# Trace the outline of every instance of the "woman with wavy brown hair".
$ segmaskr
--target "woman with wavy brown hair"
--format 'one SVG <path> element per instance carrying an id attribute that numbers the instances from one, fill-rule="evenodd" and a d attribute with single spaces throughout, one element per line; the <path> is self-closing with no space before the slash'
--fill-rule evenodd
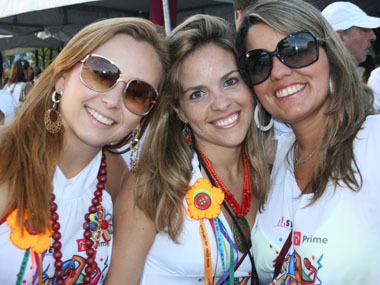
<path id="1" fill-rule="evenodd" d="M 127 170 L 123 159 L 110 152 L 130 142 L 137 143 L 147 125 L 162 84 L 167 65 L 167 49 L 165 39 L 148 20 L 137 18 L 116 18 L 97 22 L 82 29 L 65 47 L 40 77 L 12 123 L 0 129 L 0 242 L 2 249 L 0 260 L 0 284 L 102 284 L 107 273 L 110 261 L 113 236 L 113 202 L 119 190 L 123 173 Z"/>
<path id="2" fill-rule="evenodd" d="M 25 100 L 27 95 L 32 87 L 32 75 L 33 71 L 28 61 L 23 59 L 19 59 L 13 63 L 11 68 L 10 75 L 8 82 L 5 84 L 4 89 L 9 91 L 13 97 L 15 101 L 17 106 L 20 106 Z"/>
<path id="3" fill-rule="evenodd" d="M 380 203 L 380 180 L 377 166 L 380 160 L 380 115 L 373 112 L 373 93 L 359 78 L 352 58 L 336 33 L 317 9 L 305 1 L 297 0 L 278 1 L 277 0 L 260 1 L 248 10 L 240 27 L 237 39 L 240 69 L 246 81 L 252 88 L 261 105 L 258 111 L 257 124 L 267 125 L 270 115 L 290 125 L 294 133 L 282 134 L 279 139 L 276 156 L 271 174 L 271 189 L 263 211 L 257 215 L 257 225 L 253 235 L 254 247 L 258 274 L 263 284 L 378 284 L 378 260 L 380 249 L 379 207 Z"/>
<path id="4" fill-rule="evenodd" d="M 145 139 L 137 172 L 131 175 L 117 202 L 115 246 L 113 253 L 114 262 L 111 267 L 108 282 L 115 285 L 125 276 L 125 284 L 215 284 L 248 282 L 251 276 L 252 285 L 257 281 L 250 237 L 256 214 L 265 201 L 268 187 L 269 175 L 261 138 L 253 122 L 254 98 L 238 72 L 234 44 L 234 29 L 221 18 L 205 15 L 194 15 L 178 26 L 167 38 L 171 57 L 171 66 L 168 73 L 166 89 L 163 93 Z"/>

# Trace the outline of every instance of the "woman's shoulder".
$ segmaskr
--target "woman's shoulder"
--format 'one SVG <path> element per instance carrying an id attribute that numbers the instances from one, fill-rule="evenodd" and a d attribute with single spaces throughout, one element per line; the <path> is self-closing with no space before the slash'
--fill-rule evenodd
<path id="1" fill-rule="evenodd" d="M 363 123 L 361 128 L 361 132 L 373 132 L 379 136 L 380 136 L 380 113 L 375 113 L 377 114 L 368 115 L 366 119 Z"/>
<path id="2" fill-rule="evenodd" d="M 115 199 L 119 192 L 123 183 L 123 182 L 128 175 L 129 171 L 127 166 L 124 160 L 121 155 L 115 154 L 113 154 L 109 152 L 105 152 L 105 153 L 107 160 L 107 189 L 111 196 L 113 201 L 115 201 Z"/>

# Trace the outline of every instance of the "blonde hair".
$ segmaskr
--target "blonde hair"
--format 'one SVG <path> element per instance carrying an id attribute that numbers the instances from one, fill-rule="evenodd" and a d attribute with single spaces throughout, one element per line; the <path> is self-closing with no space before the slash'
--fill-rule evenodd
<path id="1" fill-rule="evenodd" d="M 282 1 L 270 0 L 260 2 L 247 10 L 239 30 L 236 42 L 239 55 L 242 56 L 246 51 L 246 39 L 249 27 L 257 23 L 265 23 L 280 33 L 287 34 L 309 29 L 315 37 L 323 42 L 329 64 L 331 87 L 330 99 L 326 114 L 326 132 L 321 145 L 318 159 L 310 183 L 314 193 L 312 203 L 318 200 L 323 194 L 330 178 L 338 186 L 342 181 L 352 190 L 359 190 L 361 186 L 361 175 L 356 163 L 353 151 L 353 142 L 366 117 L 373 112 L 373 98 L 372 91 L 365 85 L 361 81 L 357 74 L 354 62 L 338 36 L 318 10 L 307 2 L 299 0 L 292 0 Z M 355 177 L 355 172 L 359 172 L 360 182 Z M 249 84 L 249 78 L 243 73 L 243 76 Z"/>
<path id="2" fill-rule="evenodd" d="M 138 207 L 144 211 L 147 216 L 155 222 L 157 231 L 162 231 L 168 233 L 171 239 L 176 241 L 182 231 L 184 216 L 183 199 L 188 188 L 192 173 L 192 160 L 193 152 L 182 136 L 183 124 L 172 106 L 179 106 L 178 100 L 182 92 L 179 75 L 182 64 L 189 54 L 202 47 L 209 44 L 214 44 L 236 55 L 234 44 L 234 31 L 230 25 L 221 18 L 205 15 L 196 15 L 189 18 L 175 29 L 168 37 L 169 48 L 171 55 L 171 67 L 168 73 L 164 92 L 157 107 L 157 111 L 152 119 L 141 153 L 135 190 Z M 262 206 L 266 198 L 269 185 L 269 174 L 267 164 L 263 154 L 263 145 L 259 143 L 258 132 L 253 122 L 250 127 L 246 138 L 243 144 L 254 172 L 253 181 L 256 186 L 254 192 Z"/>
<path id="3" fill-rule="evenodd" d="M 145 41 L 152 44 L 161 61 L 165 73 L 168 63 L 167 45 L 163 35 L 158 33 L 155 26 L 147 20 L 140 18 L 114 18 L 94 23 L 84 28 L 73 37 L 50 65 L 42 74 L 29 94 L 23 106 L 17 114 L 14 122 L 7 126 L 0 138 L 0 185 L 8 185 L 8 197 L 6 213 L 0 213 L 4 215 L 14 208 L 18 209 L 18 222 L 22 227 L 24 223 L 24 211 L 28 212 L 28 221 L 36 231 L 43 232 L 50 227 L 50 194 L 52 190 L 52 180 L 58 157 L 62 147 L 63 132 L 56 135 L 49 134 L 44 126 L 44 113 L 52 106 L 51 97 L 56 83 L 64 73 L 74 67 L 84 57 L 119 33 L 127 34 L 139 41 Z M 118 148 L 130 140 L 131 134 L 127 134 L 126 139 L 111 148 Z M 144 130 L 152 113 L 142 119 L 142 129 Z"/>

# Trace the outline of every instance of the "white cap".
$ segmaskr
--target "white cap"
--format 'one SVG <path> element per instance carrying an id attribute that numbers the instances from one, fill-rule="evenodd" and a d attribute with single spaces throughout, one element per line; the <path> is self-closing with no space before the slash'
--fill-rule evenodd
<path id="1" fill-rule="evenodd" d="M 350 28 L 353 26 L 364 28 L 372 29 L 380 27 L 380 18 L 376 17 L 368 16 L 364 11 L 354 4 L 350 2 L 342 2 L 334 2 L 329 5 L 322 10 L 322 15 L 326 18 L 335 31 L 340 30 L 345 30 Z"/>

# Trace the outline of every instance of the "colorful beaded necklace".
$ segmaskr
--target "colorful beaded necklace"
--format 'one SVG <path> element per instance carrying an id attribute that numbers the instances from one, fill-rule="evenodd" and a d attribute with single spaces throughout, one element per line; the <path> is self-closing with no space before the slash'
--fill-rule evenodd
<path id="1" fill-rule="evenodd" d="M 242 152 L 244 169 L 244 179 L 243 194 L 243 198 L 241 206 L 239 204 L 236 200 L 234 196 L 224 184 L 217 174 L 213 168 L 211 163 L 209 159 L 198 149 L 197 149 L 203 160 L 212 178 L 220 189 L 224 192 L 226 201 L 231 208 L 235 215 L 239 218 L 246 215 L 250 211 L 251 193 L 252 191 L 251 184 L 250 165 L 243 148 Z"/>
<path id="2" fill-rule="evenodd" d="M 95 260 L 101 232 L 103 228 L 103 213 L 99 214 L 99 225 L 97 229 L 96 238 L 95 242 L 91 239 L 92 235 L 90 228 L 90 215 L 95 213 L 98 211 L 103 212 L 102 201 L 103 190 L 105 189 L 105 184 L 107 180 L 106 159 L 103 152 L 101 163 L 97 177 L 98 182 L 96 188 L 89 211 L 84 217 L 85 221 L 83 225 L 84 231 L 85 244 L 87 249 L 86 252 L 87 256 L 84 280 L 83 279 L 84 284 L 89 284 L 92 280 L 92 276 L 97 267 L 97 264 Z M 64 270 L 62 270 L 63 265 L 61 249 L 62 245 L 60 241 L 61 235 L 60 230 L 60 225 L 58 221 L 59 216 L 56 212 L 58 207 L 55 201 L 55 196 L 52 192 L 51 197 L 51 209 L 52 231 L 53 229 L 52 237 L 54 241 L 52 246 L 54 250 L 53 256 L 55 260 L 54 266 L 55 266 L 56 285 L 65 284 L 64 277 Z"/>
<path id="3" fill-rule="evenodd" d="M 98 266 L 95 260 L 100 237 L 102 230 L 108 227 L 108 222 L 104 220 L 104 211 L 102 204 L 103 191 L 107 180 L 106 159 L 103 152 L 99 170 L 97 176 L 98 181 L 91 206 L 89 208 L 89 212 L 85 214 L 85 221 L 83 225 L 84 231 L 83 235 L 85 240 L 86 252 L 87 255 L 85 273 L 83 284 L 90 284 L 92 280 L 92 276 Z M 39 284 L 42 284 L 42 259 L 41 254 L 49 248 L 50 244 L 50 233 L 39 234 L 30 229 L 26 219 L 24 236 L 15 223 L 16 209 L 6 217 L 7 222 L 12 230 L 10 236 L 11 242 L 21 249 L 25 249 L 24 258 L 18 276 L 16 284 L 21 284 L 26 268 L 27 261 L 30 255 L 39 261 Z M 58 206 L 55 202 L 55 195 L 51 193 L 50 213 L 52 233 L 51 235 L 53 242 L 52 247 L 55 253 L 53 253 L 55 272 L 54 276 L 56 285 L 65 284 L 64 278 L 65 274 L 63 267 L 62 254 L 61 250 L 62 246 L 60 229 L 59 216 L 57 213 Z M 90 215 L 98 212 L 99 217 L 97 230 L 95 236 L 95 242 L 91 239 L 92 235 L 90 228 Z"/>
<path id="4" fill-rule="evenodd" d="M 225 200 L 223 203 L 228 213 L 231 217 L 233 221 L 232 230 L 234 236 L 234 240 L 239 251 L 244 253 L 243 258 L 239 261 L 241 262 L 248 253 L 252 268 L 251 284 L 256 285 L 260 283 L 255 266 L 255 263 L 252 255 L 250 249 L 252 245 L 250 237 L 250 228 L 248 223 L 244 216 L 249 212 L 250 206 L 251 193 L 252 191 L 251 184 L 250 165 L 245 153 L 244 148 L 242 148 L 244 171 L 243 199 L 241 208 L 240 206 L 230 191 L 226 187 L 218 176 L 213 168 L 209 159 L 196 147 L 195 151 L 198 155 L 200 163 L 203 167 L 213 186 L 221 188 L 225 195 Z M 233 209 L 234 215 L 226 205 L 225 201 L 227 201 L 228 205 Z M 234 204 L 235 210 L 231 205 L 231 200 Z M 224 280 L 225 281 L 228 279 L 228 275 Z M 226 197 L 230 196 L 230 198 Z"/>

